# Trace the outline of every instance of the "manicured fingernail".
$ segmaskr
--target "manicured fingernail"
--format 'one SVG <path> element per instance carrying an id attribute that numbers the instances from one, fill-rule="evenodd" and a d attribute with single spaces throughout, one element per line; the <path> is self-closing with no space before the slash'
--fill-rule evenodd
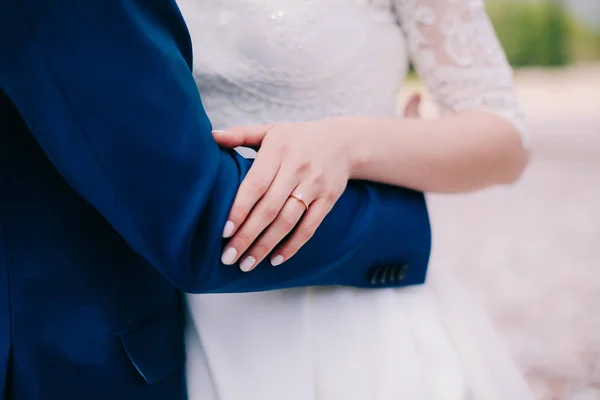
<path id="1" fill-rule="evenodd" d="M 226 133 L 226 131 L 222 130 L 213 130 L 212 132 L 213 134 L 218 133 L 216 134 Z"/>
<path id="2" fill-rule="evenodd" d="M 228 220 L 225 225 L 224 227 L 223 234 L 223 238 L 228 238 L 232 236 L 234 229 L 234 224 L 232 221 Z"/>
<path id="3" fill-rule="evenodd" d="M 284 260 L 284 257 L 280 255 L 277 255 L 271 259 L 271 262 L 272 266 L 277 266 L 282 264 Z"/>
<path id="4" fill-rule="evenodd" d="M 233 264 L 237 254 L 237 250 L 232 247 L 228 247 L 223 253 L 221 258 L 221 262 L 224 264 L 229 265 Z"/>
<path id="5" fill-rule="evenodd" d="M 253 269 L 254 264 L 256 263 L 256 259 L 254 257 L 250 256 L 248 257 L 247 257 L 242 261 L 240 265 L 240 269 L 244 272 L 248 272 Z"/>

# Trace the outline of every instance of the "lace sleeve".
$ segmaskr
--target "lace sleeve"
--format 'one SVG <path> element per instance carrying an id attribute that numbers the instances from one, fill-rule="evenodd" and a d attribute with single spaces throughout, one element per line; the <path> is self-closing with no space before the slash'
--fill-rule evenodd
<path id="1" fill-rule="evenodd" d="M 527 135 L 525 119 L 515 92 L 512 71 L 486 12 L 483 0 L 394 0 L 398 21 L 407 38 L 411 60 L 421 78 L 427 86 L 440 110 L 444 114 L 473 109 L 484 110 L 495 114 L 510 122 L 517 129 L 525 144 Z"/>

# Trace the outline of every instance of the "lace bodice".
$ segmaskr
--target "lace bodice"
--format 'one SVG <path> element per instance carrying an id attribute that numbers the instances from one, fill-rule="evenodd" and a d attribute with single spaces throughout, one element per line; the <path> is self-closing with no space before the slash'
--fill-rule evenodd
<path id="1" fill-rule="evenodd" d="M 501 116 L 513 124 L 521 134 L 525 133 L 524 120 L 514 90 L 511 71 L 484 9 L 483 0 L 178 0 L 189 27 L 194 48 L 194 74 L 207 112 L 215 128 L 226 128 L 233 125 L 285 121 L 297 121 L 349 114 L 390 115 L 395 113 L 397 92 L 411 60 L 443 114 L 469 109 L 483 109 Z"/>

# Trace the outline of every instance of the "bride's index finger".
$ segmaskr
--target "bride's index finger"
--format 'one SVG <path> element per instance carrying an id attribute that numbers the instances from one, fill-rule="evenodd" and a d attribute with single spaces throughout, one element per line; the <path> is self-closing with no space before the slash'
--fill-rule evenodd
<path id="1" fill-rule="evenodd" d="M 223 238 L 230 238 L 239 228 L 245 221 L 253 207 L 268 190 L 279 169 L 281 161 L 280 155 L 272 151 L 260 151 L 257 155 L 255 160 L 248 173 L 241 183 L 232 206 L 228 219 L 224 227 L 223 234 Z"/>
<path id="2" fill-rule="evenodd" d="M 264 125 L 256 125 L 232 127 L 226 130 L 213 130 L 212 132 L 214 140 L 221 146 L 227 148 L 233 148 L 241 146 L 249 147 L 255 149 L 259 148 L 264 138 L 273 127 L 273 124 L 266 124 Z"/>

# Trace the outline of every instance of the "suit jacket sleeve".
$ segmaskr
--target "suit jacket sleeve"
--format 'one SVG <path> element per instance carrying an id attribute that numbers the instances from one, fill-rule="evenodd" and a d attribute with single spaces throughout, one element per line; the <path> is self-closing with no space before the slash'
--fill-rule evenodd
<path id="1" fill-rule="evenodd" d="M 412 191 L 361 182 L 352 182 L 313 238 L 296 256 L 279 268 L 261 265 L 251 273 L 240 272 L 238 268 L 219 264 L 222 245 L 221 233 L 236 191 L 251 163 L 237 154 L 219 149 L 212 137 L 210 123 L 205 113 L 191 73 L 191 49 L 189 35 L 174 0 L 4 0 L 0 17 L 0 86 L 15 104 L 41 147 L 71 187 L 99 211 L 129 245 L 177 286 L 187 292 L 242 292 L 311 285 L 392 286 L 420 283 L 424 279 L 430 245 L 429 221 L 423 195 Z"/>

